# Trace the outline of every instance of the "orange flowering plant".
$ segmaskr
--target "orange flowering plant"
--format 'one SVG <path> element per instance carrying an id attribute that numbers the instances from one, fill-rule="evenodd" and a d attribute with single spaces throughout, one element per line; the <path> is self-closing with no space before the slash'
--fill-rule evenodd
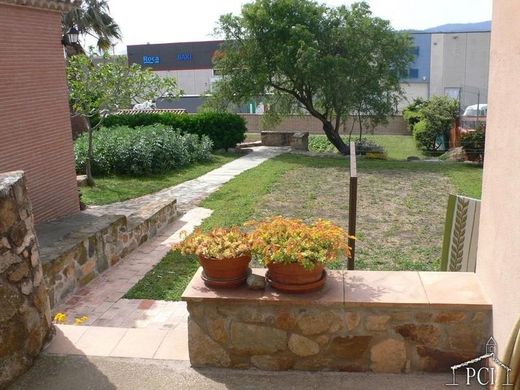
<path id="1" fill-rule="evenodd" d="M 298 263 L 307 269 L 313 269 L 317 264 L 321 263 L 325 265 L 336 261 L 340 255 L 350 256 L 350 250 L 348 243 L 349 234 L 340 227 L 327 220 L 319 220 L 309 225 L 299 219 L 293 219 L 276 216 L 263 221 L 250 221 L 245 224 L 255 228 L 251 234 L 251 251 L 266 265 L 270 263 Z"/>
<path id="2" fill-rule="evenodd" d="M 247 233 L 243 232 L 237 227 L 229 228 L 217 228 L 205 234 L 199 229 L 179 243 L 173 246 L 173 250 L 180 250 L 182 254 L 194 254 L 208 258 L 216 259 L 220 260 L 231 259 L 243 256 L 247 256 L 251 254 L 251 249 L 249 237 Z"/>

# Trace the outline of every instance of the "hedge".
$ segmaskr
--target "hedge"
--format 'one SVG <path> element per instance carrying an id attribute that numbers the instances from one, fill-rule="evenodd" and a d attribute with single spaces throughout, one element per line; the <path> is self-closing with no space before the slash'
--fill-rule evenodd
<path id="1" fill-rule="evenodd" d="M 223 149 L 234 148 L 237 143 L 243 142 L 245 138 L 246 126 L 245 120 L 236 114 L 228 113 L 211 113 L 189 114 L 157 113 L 143 113 L 139 114 L 129 114 L 113 115 L 106 118 L 103 123 L 104 127 L 127 126 L 133 128 L 141 126 L 147 126 L 155 124 L 161 124 L 178 129 L 183 133 L 196 134 L 200 136 L 205 135 L 209 137 L 213 143 L 214 149 Z"/>
<path id="2" fill-rule="evenodd" d="M 124 174 L 137 176 L 155 173 L 159 173 L 178 168 L 197 162 L 211 159 L 212 141 L 206 136 L 200 137 L 194 134 L 182 134 L 178 130 L 162 125 L 155 125 L 135 128 L 121 126 L 113 128 L 101 128 L 93 132 L 93 159 L 91 166 L 94 175 Z M 85 173 L 88 145 L 88 134 L 84 132 L 75 142 L 74 147 L 77 173 Z"/>

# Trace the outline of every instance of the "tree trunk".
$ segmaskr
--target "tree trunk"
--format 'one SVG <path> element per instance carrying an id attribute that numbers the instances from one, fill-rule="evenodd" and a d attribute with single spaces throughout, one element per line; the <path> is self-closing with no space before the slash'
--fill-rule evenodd
<path id="1" fill-rule="evenodd" d="M 363 130 L 362 125 L 362 119 L 360 111 L 358 111 L 359 130 L 359 139 L 361 142 L 362 138 L 362 134 Z"/>
<path id="2" fill-rule="evenodd" d="M 95 182 L 92 174 L 91 163 L 93 159 L 93 132 L 92 128 L 88 119 L 87 118 L 88 132 L 88 150 L 86 163 L 86 167 L 87 185 L 92 187 L 95 186 Z"/>
<path id="3" fill-rule="evenodd" d="M 323 129 L 326 135 L 328 140 L 332 143 L 341 154 L 345 155 L 349 155 L 349 148 L 340 136 L 337 128 L 336 130 L 330 121 L 323 121 Z"/>

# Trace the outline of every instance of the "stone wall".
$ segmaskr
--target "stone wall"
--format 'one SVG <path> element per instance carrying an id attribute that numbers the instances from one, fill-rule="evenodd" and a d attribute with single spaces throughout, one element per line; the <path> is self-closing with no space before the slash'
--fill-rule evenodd
<path id="1" fill-rule="evenodd" d="M 31 205 L 27 195 L 26 184 L 22 171 L 0 174 L 0 388 L 3 388 L 30 367 L 34 359 L 38 355 L 52 330 L 49 300 L 44 282 L 37 241 L 35 234 Z"/>
<path id="2" fill-rule="evenodd" d="M 196 367 L 204 366 L 242 368 L 256 368 L 266 370 L 311 370 L 368 371 L 390 373 L 415 372 L 450 372 L 449 367 L 480 355 L 490 334 L 490 311 L 482 310 L 418 309 L 393 307 L 376 309 L 336 306 L 262 304 L 213 302 L 212 304 L 189 301 L 189 349 L 191 364 Z"/>
<path id="3" fill-rule="evenodd" d="M 248 132 L 258 133 L 265 130 L 274 131 L 299 132 L 308 132 L 316 134 L 324 134 L 321 122 L 317 119 L 309 115 L 293 115 L 285 117 L 280 123 L 273 127 L 265 128 L 262 123 L 262 115 L 254 114 L 238 114 L 245 119 Z M 376 126 L 373 130 L 369 131 L 363 130 L 364 134 L 389 135 L 409 135 L 411 134 L 404 121 L 401 115 L 389 117 L 388 124 Z M 352 125 L 353 119 L 351 118 L 344 123 L 340 130 L 340 134 L 348 134 Z M 354 130 L 354 134 L 360 134 L 356 123 Z"/>
<path id="4" fill-rule="evenodd" d="M 67 295 L 84 286 L 94 279 L 103 272 L 116 264 L 128 254 L 153 237 L 161 230 L 175 220 L 177 213 L 176 202 L 168 200 L 166 204 L 152 205 L 151 210 L 143 209 L 140 216 L 127 217 L 111 215 L 99 218 L 97 222 L 84 231 L 77 233 L 61 245 L 50 246 L 48 251 L 42 253 L 43 270 L 52 308 L 64 301 Z"/>

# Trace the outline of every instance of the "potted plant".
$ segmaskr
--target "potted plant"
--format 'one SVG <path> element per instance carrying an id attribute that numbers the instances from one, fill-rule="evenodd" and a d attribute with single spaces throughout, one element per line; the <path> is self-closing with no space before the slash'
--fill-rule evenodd
<path id="1" fill-rule="evenodd" d="M 184 254 L 194 254 L 198 255 L 200 264 L 203 268 L 202 278 L 208 287 L 234 288 L 243 284 L 247 278 L 251 259 L 251 249 L 248 235 L 235 226 L 231 228 L 218 228 L 207 233 L 197 230 L 191 235 L 185 238 L 181 243 L 174 245 L 173 249 L 178 249 Z"/>
<path id="2" fill-rule="evenodd" d="M 246 224 L 255 228 L 251 233 L 251 251 L 268 269 L 266 277 L 273 288 L 286 292 L 308 292 L 318 290 L 325 284 L 326 278 L 325 266 L 338 260 L 340 255 L 348 256 L 350 252 L 348 241 L 349 235 L 345 230 L 326 220 L 319 220 L 311 224 L 306 224 L 302 220 L 285 218 L 278 216 L 262 221 L 251 221 Z"/>

